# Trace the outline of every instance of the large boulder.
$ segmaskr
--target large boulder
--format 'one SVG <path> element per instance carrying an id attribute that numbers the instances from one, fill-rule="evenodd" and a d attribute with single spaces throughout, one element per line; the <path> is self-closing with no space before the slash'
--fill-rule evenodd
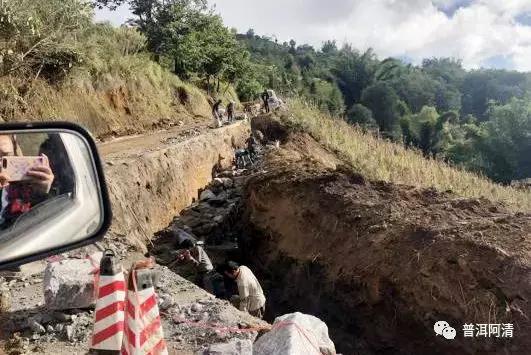
<path id="1" fill-rule="evenodd" d="M 197 355 L 253 355 L 253 345 L 251 340 L 234 339 L 227 343 L 220 343 L 211 345 L 206 349 L 198 351 Z"/>
<path id="2" fill-rule="evenodd" d="M 95 266 L 99 266 L 101 254 L 88 259 L 68 259 L 56 262 L 52 262 L 47 265 L 44 276 L 44 292 L 45 304 L 48 309 L 55 310 L 62 310 L 92 307 L 95 303 L 95 285 L 96 279 L 94 274 Z"/>
<path id="3" fill-rule="evenodd" d="M 276 318 L 271 331 L 264 335 L 255 342 L 253 349 L 253 355 L 267 355 L 272 354 L 295 355 L 319 354 L 335 355 L 336 352 L 334 344 L 329 337 L 327 325 L 319 319 L 313 316 L 304 314 L 297 312 Z"/>

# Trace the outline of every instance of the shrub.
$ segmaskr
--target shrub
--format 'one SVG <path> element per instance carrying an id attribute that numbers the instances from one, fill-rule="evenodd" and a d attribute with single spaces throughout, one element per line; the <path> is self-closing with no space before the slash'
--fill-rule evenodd
<path id="1" fill-rule="evenodd" d="M 0 3 L 0 62 L 0 75 L 15 75 L 23 77 L 37 77 L 41 76 L 47 79 L 57 81 L 66 75 L 76 63 L 80 63 L 83 59 L 81 47 L 76 38 L 91 24 L 92 10 L 88 2 L 83 0 L 45 0 L 41 1 L 27 0 L 5 0 Z"/>

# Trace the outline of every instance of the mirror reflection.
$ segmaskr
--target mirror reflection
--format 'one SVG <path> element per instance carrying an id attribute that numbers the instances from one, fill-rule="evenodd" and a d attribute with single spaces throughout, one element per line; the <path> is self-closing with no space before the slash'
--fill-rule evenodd
<path id="1" fill-rule="evenodd" d="M 25 134 L 20 135 L 12 134 L 10 135 L 0 135 L 0 159 L 1 163 L 0 178 L 1 198 L 0 229 L 4 230 L 10 226 L 22 215 L 49 198 L 65 193 L 72 193 L 74 185 L 74 176 L 64 145 L 59 134 L 35 134 L 31 135 Z"/>
<path id="2" fill-rule="evenodd" d="M 0 133 L 0 262 L 11 260 L 80 241 L 91 236 L 100 226 L 103 219 L 101 198 L 95 169 L 90 149 L 84 138 L 74 132 L 67 132 L 47 131 L 49 132 L 25 133 Z"/>

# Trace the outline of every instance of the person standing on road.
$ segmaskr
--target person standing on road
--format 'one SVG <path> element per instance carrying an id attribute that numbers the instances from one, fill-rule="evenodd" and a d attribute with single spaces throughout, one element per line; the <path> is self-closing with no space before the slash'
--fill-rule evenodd
<path id="1" fill-rule="evenodd" d="M 234 101 L 230 101 L 230 102 L 227 107 L 227 112 L 228 120 L 231 124 L 234 120 L 235 101 L 234 103 Z"/>
<path id="2" fill-rule="evenodd" d="M 187 239 L 182 242 L 180 246 L 184 251 L 180 254 L 178 258 L 191 263 L 195 265 L 197 272 L 195 283 L 198 286 L 204 289 L 209 293 L 213 293 L 212 277 L 214 273 L 214 270 L 212 262 L 203 248 L 195 242 L 189 239 Z"/>
<path id="3" fill-rule="evenodd" d="M 261 286 L 254 274 L 248 267 L 239 265 L 233 261 L 229 261 L 225 266 L 225 270 L 224 271 L 225 275 L 235 280 L 237 284 L 239 294 L 235 300 L 238 306 L 239 310 L 247 312 L 253 316 L 261 319 L 264 316 L 266 299 Z"/>
<path id="4" fill-rule="evenodd" d="M 261 96 L 264 103 L 264 108 L 267 114 L 268 113 L 270 112 L 269 104 L 269 100 L 270 96 L 267 90 L 265 90 L 262 94 Z"/>
<path id="5" fill-rule="evenodd" d="M 222 126 L 222 119 L 220 111 L 220 107 L 222 102 L 222 100 L 217 100 L 213 106 L 212 112 L 215 122 L 216 127 L 218 127 L 218 128 Z"/>

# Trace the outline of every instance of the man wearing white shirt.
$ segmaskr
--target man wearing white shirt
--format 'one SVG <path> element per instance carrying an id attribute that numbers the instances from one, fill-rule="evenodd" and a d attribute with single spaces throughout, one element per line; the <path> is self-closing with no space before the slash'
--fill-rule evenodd
<path id="1" fill-rule="evenodd" d="M 247 266 L 239 266 L 236 262 L 229 261 L 226 266 L 224 271 L 227 276 L 235 280 L 238 286 L 239 299 L 238 300 L 238 308 L 242 311 L 247 312 L 253 316 L 259 318 L 263 318 L 266 300 L 261 286 L 254 274 Z"/>

